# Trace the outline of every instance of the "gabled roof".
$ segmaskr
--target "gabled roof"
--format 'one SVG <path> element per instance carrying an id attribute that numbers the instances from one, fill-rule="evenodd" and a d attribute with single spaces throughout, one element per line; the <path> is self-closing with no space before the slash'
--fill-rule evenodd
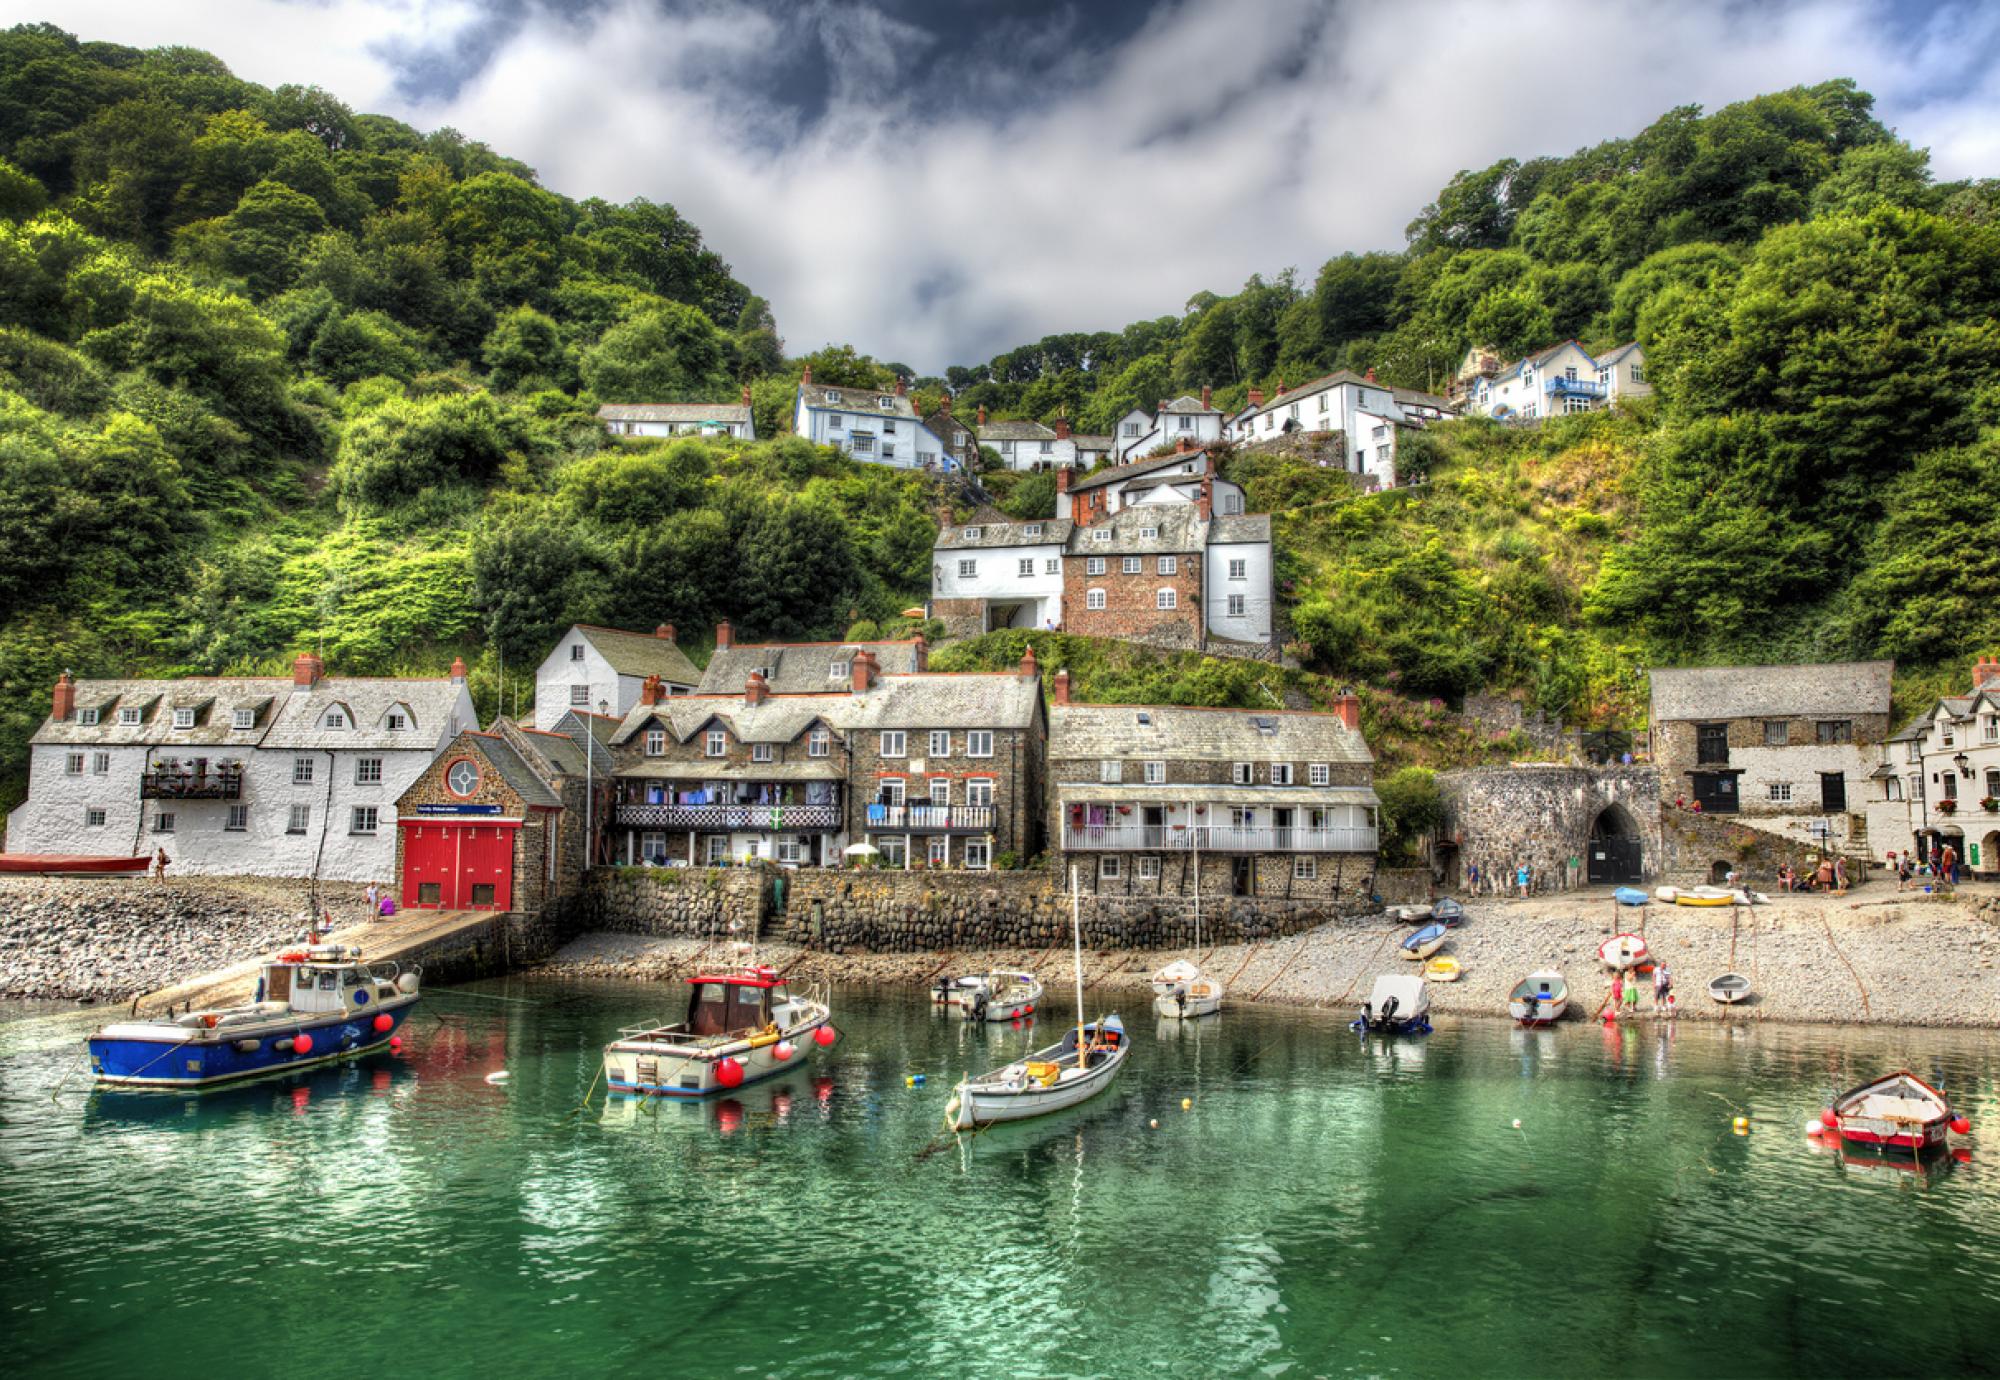
<path id="1" fill-rule="evenodd" d="M 639 677 L 658 674 L 664 681 L 677 685 L 693 686 L 699 684 L 702 674 L 672 640 L 654 633 L 577 624 L 571 630 L 584 636 L 618 674 Z"/>
<path id="2" fill-rule="evenodd" d="M 1652 722 L 1822 715 L 1889 714 L 1893 660 L 1806 665 L 1680 668 L 1657 668 L 1650 671 Z"/>
<path id="3" fill-rule="evenodd" d="M 683 423 L 709 422 L 742 424 L 751 420 L 751 408 L 740 403 L 688 403 L 602 404 L 596 414 L 603 421 Z"/>
<path id="4" fill-rule="evenodd" d="M 551 733 L 570 739 L 581 754 L 581 743 L 588 741 L 592 746 L 592 772 L 610 772 L 615 760 L 609 749 L 621 726 L 621 720 L 616 717 L 567 709 L 556 722 Z M 523 725 L 523 732 L 535 732 Z"/>
<path id="5" fill-rule="evenodd" d="M 1208 415 L 1222 415 L 1219 409 L 1205 405 L 1195 396 L 1184 394 L 1169 401 L 1162 401 L 1159 406 L 1159 413 L 1166 413 Z"/>
<path id="6" fill-rule="evenodd" d="M 1107 435 L 1072 433 L 1070 439 L 1076 446 L 1079 451 L 1091 450 L 1108 451 L 1114 443 L 1114 437 Z"/>
<path id="7" fill-rule="evenodd" d="M 724 728 L 740 741 L 748 743 L 789 743 L 801 737 L 818 721 L 833 725 L 832 713 L 852 697 L 846 690 L 808 694 L 771 695 L 758 705 L 750 705 L 739 692 L 674 697 L 652 705 L 636 704 L 616 731 L 612 742 L 623 745 L 637 735 L 648 723 L 657 723 L 673 734 L 677 742 L 688 742 L 713 724 Z"/>
<path id="8" fill-rule="evenodd" d="M 741 644 L 715 650 L 700 681 L 699 693 L 741 696 L 751 670 L 762 670 L 772 694 L 809 694 L 846 686 L 846 669 L 858 648 L 866 647 L 875 657 L 882 673 L 917 671 L 921 642 L 914 639 L 906 641 L 844 642 L 809 642 Z M 833 673 L 837 664 L 842 670 L 839 678 Z"/>
<path id="9" fill-rule="evenodd" d="M 810 408 L 916 420 L 914 407 L 907 395 L 894 393 L 893 388 L 878 390 L 802 383 L 797 390 L 798 397 Z"/>
<path id="10" fill-rule="evenodd" d="M 1210 544 L 1225 543 L 1269 543 L 1272 539 L 1270 514 L 1231 514 L 1214 516 L 1209 524 L 1208 540 Z"/>
<path id="11" fill-rule="evenodd" d="M 1040 680 L 1011 670 L 1002 672 L 921 673 L 889 675 L 863 695 L 851 696 L 835 720 L 840 728 L 851 730 L 955 728 L 1023 729 L 1033 725 L 1042 705 Z"/>
<path id="12" fill-rule="evenodd" d="M 1627 356 L 1640 352 L 1639 342 L 1633 341 L 1609 351 L 1603 355 L 1595 357 L 1595 361 L 1600 368 L 1612 366 L 1624 360 Z"/>
<path id="13" fill-rule="evenodd" d="M 156 744 L 166 747 L 256 747 L 271 725 L 270 703 L 293 688 L 290 678 L 240 678 L 204 677 L 180 679 L 118 679 L 77 681 L 76 710 L 96 709 L 101 717 L 97 725 L 83 725 L 76 714 L 63 722 L 48 718 L 29 741 L 35 745 L 121 746 Z M 172 708 L 207 708 L 192 729 L 172 729 Z M 119 725 L 118 710 L 136 706 L 146 711 L 140 725 Z M 251 729 L 234 729 L 234 710 L 251 708 L 256 716 Z"/>
<path id="14" fill-rule="evenodd" d="M 1072 483 L 1069 491 L 1073 494 L 1109 484 L 1117 484 L 1161 471 L 1180 464 L 1192 464 L 1196 475 L 1205 471 L 1205 446 L 1182 452 L 1177 451 L 1168 455 L 1100 469 Z"/>
<path id="15" fill-rule="evenodd" d="M 477 751 L 499 774 L 504 782 L 530 807 L 560 809 L 563 802 L 551 784 L 515 748 L 507 739 L 494 732 L 466 732 L 459 735 L 446 750 L 447 757 L 454 747 Z"/>
<path id="16" fill-rule="evenodd" d="M 1208 524 L 1202 521 L 1192 504 L 1157 504 L 1128 507 L 1089 526 L 1074 529 L 1065 552 L 1072 557 L 1154 554 L 1187 554 L 1200 552 L 1206 542 Z"/>
<path id="17" fill-rule="evenodd" d="M 1576 339 L 1568 339 L 1508 364 L 1492 377 L 1492 382 L 1496 385 L 1520 374 L 1524 366 L 1533 365 L 1537 367 L 1569 347 L 1575 347 L 1585 358 L 1597 363 Z"/>
<path id="18" fill-rule="evenodd" d="M 1067 541 L 1075 525 L 1070 519 L 1046 519 L 1031 523 L 1004 519 L 1000 521 L 970 522 L 941 528 L 934 550 L 964 550 L 1028 546 L 1061 545 Z M 976 531 L 981 535 L 968 539 L 967 531 Z"/>
<path id="19" fill-rule="evenodd" d="M 405 749 L 431 751 L 443 739 L 465 691 L 464 685 L 449 678 L 369 678 L 325 677 L 308 689 L 290 686 L 261 745 L 266 748 L 335 750 L 358 749 Z M 384 726 L 387 712 L 400 705 L 407 708 L 412 720 L 403 731 L 391 731 Z M 326 727 L 325 712 L 336 705 L 344 707 L 352 721 L 343 729 Z M 462 718 L 458 730 L 477 729 L 476 719 Z"/>
<path id="20" fill-rule="evenodd" d="M 1047 756 L 1052 765 L 1060 759 L 1152 758 L 1163 760 L 1371 763 L 1374 759 L 1360 731 L 1350 730 L 1336 713 L 1309 711 L 1195 708 L 1187 706 L 1074 704 L 1051 706 Z"/>

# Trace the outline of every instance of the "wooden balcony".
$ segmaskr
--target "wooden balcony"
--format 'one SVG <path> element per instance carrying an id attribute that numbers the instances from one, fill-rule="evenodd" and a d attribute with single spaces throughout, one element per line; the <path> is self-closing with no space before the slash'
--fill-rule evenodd
<path id="1" fill-rule="evenodd" d="M 1196 850 L 1221 853 L 1284 853 L 1375 852 L 1378 845 L 1377 830 L 1367 826 L 1324 828 L 1210 825 L 1181 826 L 1145 825 L 1065 826 L 1062 832 L 1063 851 L 1174 852 Z"/>
<path id="2" fill-rule="evenodd" d="M 243 772 L 240 766 L 210 767 L 200 770 L 155 765 L 142 774 L 140 790 L 141 799 L 178 800 L 237 800 L 241 796 Z"/>
<path id="3" fill-rule="evenodd" d="M 652 804 L 622 804 L 615 807 L 614 823 L 627 828 L 690 831 L 709 833 L 767 831 L 837 831 L 843 827 L 841 806 L 833 804 L 779 805 L 730 804 L 686 805 Z"/>

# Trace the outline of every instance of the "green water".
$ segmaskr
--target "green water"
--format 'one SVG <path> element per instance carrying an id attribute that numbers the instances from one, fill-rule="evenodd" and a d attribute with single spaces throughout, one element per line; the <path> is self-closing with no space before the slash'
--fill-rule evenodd
<path id="1" fill-rule="evenodd" d="M 85 1013 L 0 1015 L 0 1374 L 149 1376 L 600 1375 L 1803 1375 L 1984 1373 L 2000 1364 L 2000 1145 L 1919 1174 L 1809 1149 L 1801 1127 L 1835 1084 L 1902 1063 L 1944 1078 L 1992 1136 L 2000 1040 L 1982 1036 L 1782 1028 L 1519 1032 L 1500 1022 L 1447 1021 L 1427 1040 L 1358 1042 L 1332 1015 L 1237 1009 L 1189 1030 L 1132 1018 L 1136 1049 L 1115 1090 L 1083 1109 L 951 1144 L 936 1135 L 952 1079 L 1023 1051 L 1033 1033 L 946 1023 L 910 995 L 842 993 L 835 1013 L 848 1038 L 815 1067 L 717 1104 L 583 1102 L 614 1027 L 664 1010 L 662 988 L 519 980 L 432 994 L 403 1055 L 206 1097 L 91 1095 L 74 1073 Z"/>

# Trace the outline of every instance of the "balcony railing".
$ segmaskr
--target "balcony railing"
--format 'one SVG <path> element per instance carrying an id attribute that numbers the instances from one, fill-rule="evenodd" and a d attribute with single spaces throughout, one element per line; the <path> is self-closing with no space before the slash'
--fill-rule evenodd
<path id="1" fill-rule="evenodd" d="M 841 806 L 830 804 L 784 805 L 728 804 L 693 805 L 643 804 L 623 804 L 616 807 L 615 823 L 628 828 L 691 830 L 707 832 L 772 830 L 785 831 L 839 830 L 843 825 Z"/>
<path id="2" fill-rule="evenodd" d="M 147 770 L 141 777 L 141 799 L 186 800 L 237 800 L 241 794 L 243 773 L 241 767 L 213 768 L 200 772 L 168 767 L 158 767 Z"/>
<path id="3" fill-rule="evenodd" d="M 1323 828 L 1219 825 L 1173 826 L 1139 825 L 1065 826 L 1062 833 L 1064 851 L 1145 851 L 1162 852 L 1199 850 L 1232 853 L 1343 852 L 1374 852 L 1377 848 L 1377 830 L 1367 826 Z"/>
<path id="4" fill-rule="evenodd" d="M 1605 384 L 1596 380 L 1574 379 L 1563 377 L 1552 377 L 1545 382 L 1545 391 L 1554 395 L 1568 395 L 1598 398 L 1606 397 L 1607 389 Z"/>
<path id="5" fill-rule="evenodd" d="M 985 831 L 994 828 L 996 812 L 992 806 L 961 806 L 915 805 L 897 806 L 869 805 L 866 812 L 866 828 L 871 831 L 943 832 L 950 831 Z"/>

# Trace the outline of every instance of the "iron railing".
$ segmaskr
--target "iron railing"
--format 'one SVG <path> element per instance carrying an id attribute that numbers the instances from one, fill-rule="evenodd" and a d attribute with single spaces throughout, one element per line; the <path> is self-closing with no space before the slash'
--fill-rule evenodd
<path id="1" fill-rule="evenodd" d="M 1333 852 L 1374 852 L 1378 845 L 1377 829 L 1363 825 L 1324 828 L 1210 825 L 1180 826 L 1150 825 L 1065 826 L 1062 835 L 1064 851 L 1174 851 L 1195 850 L 1238 853 Z"/>
<path id="2" fill-rule="evenodd" d="M 878 805 L 867 806 L 866 826 L 869 831 L 896 831 L 925 832 L 990 830 L 995 826 L 996 810 L 990 806 L 948 806 L 923 804 L 899 806 Z"/>
<path id="3" fill-rule="evenodd" d="M 841 806 L 829 804 L 785 805 L 729 804 L 689 805 L 648 804 L 623 804 L 616 807 L 615 822 L 623 827 L 704 831 L 708 832 L 774 830 L 839 830 L 843 825 Z"/>
<path id="4" fill-rule="evenodd" d="M 142 774 L 140 792 L 142 799 L 185 800 L 236 800 L 241 796 L 243 772 L 241 767 L 215 767 L 200 771 L 175 767 L 153 767 Z"/>

